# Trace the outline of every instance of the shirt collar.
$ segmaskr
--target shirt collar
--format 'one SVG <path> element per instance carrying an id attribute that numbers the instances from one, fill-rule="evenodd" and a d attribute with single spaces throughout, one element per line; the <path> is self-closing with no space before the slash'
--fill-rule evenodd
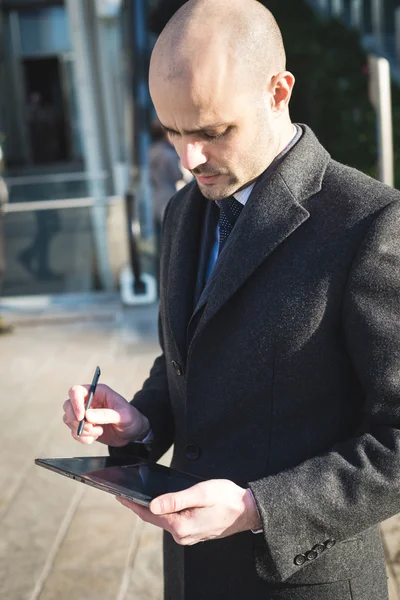
<path id="1" fill-rule="evenodd" d="M 244 206 L 246 203 L 255 185 L 255 181 L 253 183 L 241 190 L 233 194 L 233 197 Z"/>

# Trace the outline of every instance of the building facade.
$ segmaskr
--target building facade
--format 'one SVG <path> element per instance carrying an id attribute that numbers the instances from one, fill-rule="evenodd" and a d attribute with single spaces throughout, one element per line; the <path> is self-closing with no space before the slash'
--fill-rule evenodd
<path id="1" fill-rule="evenodd" d="M 6 252 L 7 260 L 4 295 L 63 293 L 115 288 L 118 283 L 118 271 L 128 258 L 124 196 L 130 186 L 134 186 L 137 198 L 137 216 L 143 239 L 151 238 L 151 205 L 146 158 L 148 141 L 146 124 L 135 127 L 134 116 L 142 103 L 141 116 L 150 108 L 146 83 L 137 79 L 136 71 L 149 52 L 144 1 L 126 2 L 119 0 L 0 0 L 0 138 L 6 170 L 5 177 L 10 193 L 10 201 L 5 221 Z"/>

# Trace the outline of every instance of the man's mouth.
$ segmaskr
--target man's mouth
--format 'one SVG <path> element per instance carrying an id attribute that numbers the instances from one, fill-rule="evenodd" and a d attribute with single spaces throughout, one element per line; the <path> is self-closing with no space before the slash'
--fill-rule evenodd
<path id="1" fill-rule="evenodd" d="M 206 174 L 202 175 L 195 175 L 197 181 L 201 184 L 207 185 L 214 183 L 220 176 L 220 174 L 214 174 L 212 175 Z"/>

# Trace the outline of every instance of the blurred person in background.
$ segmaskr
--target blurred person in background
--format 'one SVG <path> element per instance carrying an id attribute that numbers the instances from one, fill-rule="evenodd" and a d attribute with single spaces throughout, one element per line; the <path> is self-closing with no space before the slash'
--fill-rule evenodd
<path id="1" fill-rule="evenodd" d="M 8 201 L 8 189 L 2 175 L 4 168 L 3 151 L 0 143 L 0 303 L 2 293 L 5 265 L 4 233 L 4 224 L 5 206 Z M 13 327 L 5 321 L 0 313 L 0 335 L 10 334 L 13 330 Z"/>
<path id="2" fill-rule="evenodd" d="M 36 231 L 31 243 L 18 253 L 18 259 L 20 262 L 30 274 L 39 280 L 50 280 L 57 281 L 62 279 L 63 275 L 53 270 L 50 265 L 51 254 L 50 250 L 52 240 L 60 230 L 60 218 L 57 210 L 50 209 L 44 210 L 36 210 L 34 214 L 36 222 Z"/>
<path id="3" fill-rule="evenodd" d="M 57 116 L 53 106 L 49 102 L 45 102 L 44 98 L 40 92 L 33 92 L 29 94 L 26 106 L 26 117 L 30 134 L 30 140 L 33 162 L 36 164 L 42 164 L 51 163 L 58 160 L 60 152 L 57 125 Z"/>
<path id="4" fill-rule="evenodd" d="M 162 222 L 165 210 L 168 203 L 177 190 L 185 185 L 184 177 L 188 179 L 188 171 L 183 169 L 181 165 L 179 156 L 167 136 L 165 131 L 158 120 L 154 120 L 151 127 L 151 136 L 152 140 L 149 159 L 150 177 L 153 199 L 154 222 L 156 241 L 156 278 L 159 285 L 159 270 L 161 247 L 161 238 Z M 191 176 L 189 172 L 189 180 Z"/>
<path id="5" fill-rule="evenodd" d="M 18 259 L 27 271 L 36 278 L 40 280 L 62 280 L 62 274 L 53 271 L 50 265 L 50 254 L 51 242 L 60 229 L 60 218 L 57 210 L 48 209 L 46 210 L 35 210 L 34 215 L 36 223 L 36 231 L 31 243 L 18 253 Z M 44 101 L 42 95 L 38 92 L 33 92 L 29 95 L 26 108 L 27 120 L 29 125 L 32 154 L 34 162 L 38 164 L 50 163 L 58 159 L 59 151 L 55 112 L 52 106 Z"/>
<path id="6" fill-rule="evenodd" d="M 291 122 L 289 106 L 295 78 L 286 68 L 286 55 L 280 30 L 271 13 L 256 0 L 190 0 L 173 16 L 157 40 L 150 63 L 150 91 L 157 115 L 183 163 L 196 180 L 175 194 L 166 208 L 163 224 L 159 325 L 162 350 L 141 390 L 129 402 L 105 385 L 98 386 L 81 438 L 77 436 L 78 421 L 84 417 L 88 386 L 74 386 L 64 404 L 64 419 L 74 438 L 86 445 L 96 440 L 108 445 L 111 456 L 146 456 L 155 462 L 173 445 L 172 467 L 206 479 L 187 490 L 155 498 L 147 509 L 120 497 L 119 501 L 142 519 L 164 529 L 165 600 L 388 600 L 388 587 L 379 523 L 400 512 L 400 192 L 332 159 L 308 126 Z"/>

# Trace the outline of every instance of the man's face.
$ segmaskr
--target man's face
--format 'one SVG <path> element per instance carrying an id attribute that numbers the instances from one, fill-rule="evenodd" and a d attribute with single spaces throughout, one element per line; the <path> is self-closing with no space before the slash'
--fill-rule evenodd
<path id="1" fill-rule="evenodd" d="M 209 81 L 207 86 L 198 81 L 183 82 L 179 79 L 171 81 L 154 79 L 150 81 L 151 95 L 160 121 L 164 127 L 181 160 L 182 166 L 193 174 L 203 195 L 210 200 L 220 200 L 244 187 L 255 179 L 264 171 L 274 158 L 279 143 L 274 132 L 274 121 L 271 114 L 267 91 L 254 90 L 250 91 L 242 82 L 242 89 L 231 82 L 223 84 L 220 80 L 215 82 Z"/>

